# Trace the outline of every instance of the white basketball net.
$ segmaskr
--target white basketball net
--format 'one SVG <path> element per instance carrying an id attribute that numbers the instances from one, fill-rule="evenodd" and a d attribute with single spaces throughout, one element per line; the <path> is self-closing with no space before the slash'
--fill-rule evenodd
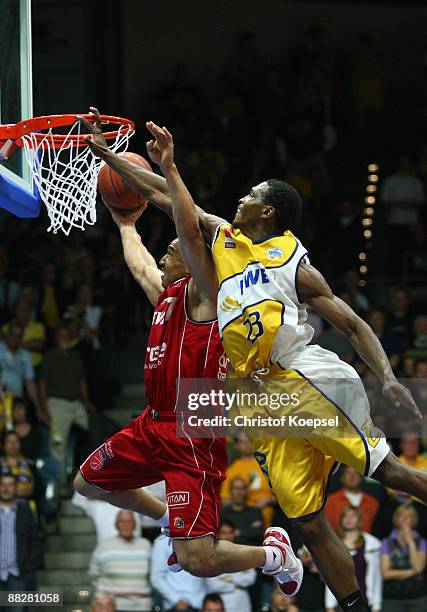
<path id="1" fill-rule="evenodd" d="M 81 121 L 76 121 L 65 136 L 64 141 L 60 148 L 55 149 L 53 128 L 49 128 L 40 143 L 33 133 L 23 136 L 22 140 L 27 162 L 41 198 L 46 207 L 50 221 L 49 231 L 56 233 L 61 229 L 67 236 L 73 227 L 84 230 L 87 225 L 93 225 L 96 221 L 96 211 L 97 179 L 100 168 L 103 163 L 101 159 L 95 157 L 88 146 L 78 146 L 80 138 L 87 136 L 86 132 L 81 134 Z M 117 126 L 118 132 L 114 142 L 109 143 L 110 149 L 115 152 L 127 150 L 129 140 L 134 132 L 127 126 Z M 69 137 L 73 135 L 78 137 L 77 142 Z"/>

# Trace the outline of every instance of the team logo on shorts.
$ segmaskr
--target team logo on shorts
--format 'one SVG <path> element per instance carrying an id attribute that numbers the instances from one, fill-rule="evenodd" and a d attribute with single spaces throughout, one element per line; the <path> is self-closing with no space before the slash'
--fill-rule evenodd
<path id="1" fill-rule="evenodd" d="M 91 456 L 90 461 L 90 466 L 92 470 L 98 471 L 102 469 L 106 462 L 112 459 L 114 456 L 111 445 L 111 441 L 109 441 L 104 444 Z"/>
<path id="2" fill-rule="evenodd" d="M 172 492 L 167 495 L 167 501 L 168 507 L 181 506 L 189 504 L 189 492 L 185 491 L 178 491 L 176 492 Z"/>
<path id="3" fill-rule="evenodd" d="M 174 527 L 178 529 L 179 529 L 183 528 L 185 524 L 183 519 L 180 517 L 176 517 L 174 520 Z"/>
<path id="4" fill-rule="evenodd" d="M 269 248 L 267 251 L 267 255 L 270 260 L 272 260 L 279 259 L 283 257 L 283 252 L 281 249 L 277 248 Z"/>

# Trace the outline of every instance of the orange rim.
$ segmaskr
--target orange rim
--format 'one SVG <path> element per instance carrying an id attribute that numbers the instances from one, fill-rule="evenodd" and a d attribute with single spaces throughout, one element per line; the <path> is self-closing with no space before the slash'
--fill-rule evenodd
<path id="1" fill-rule="evenodd" d="M 71 125 L 77 121 L 79 116 L 81 116 L 94 123 L 94 116 L 91 114 L 84 114 L 80 115 L 72 114 L 65 114 L 61 115 L 51 115 L 32 118 L 24 120 L 16 124 L 0 125 L 0 143 L 12 140 L 16 146 L 23 147 L 23 136 L 31 134 L 38 145 L 44 140 L 47 147 L 59 148 L 63 145 L 64 141 L 73 142 L 75 146 L 83 147 L 87 145 L 84 139 L 85 134 L 73 135 L 52 134 L 46 139 L 47 134 L 39 131 L 57 127 Z M 119 126 L 119 129 L 103 133 L 104 139 L 109 140 L 116 138 L 119 132 L 124 135 L 135 129 L 134 121 L 120 117 L 105 115 L 101 115 L 101 120 L 103 124 L 109 124 Z"/>

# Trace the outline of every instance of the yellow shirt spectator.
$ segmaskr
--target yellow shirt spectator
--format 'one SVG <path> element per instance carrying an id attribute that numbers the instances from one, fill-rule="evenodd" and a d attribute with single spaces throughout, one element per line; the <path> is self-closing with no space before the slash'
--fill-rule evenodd
<path id="1" fill-rule="evenodd" d="M 23 330 L 22 347 L 29 351 L 31 358 L 33 367 L 40 365 L 42 361 L 42 351 L 46 342 L 46 337 L 45 328 L 42 323 L 32 320 L 32 306 L 30 301 L 25 297 L 21 296 L 16 303 L 15 314 L 13 321 L 21 326 Z M 2 332 L 7 334 L 10 322 L 2 326 Z"/>
<path id="2" fill-rule="evenodd" d="M 419 454 L 412 458 L 409 458 L 403 454 L 399 455 L 399 460 L 405 464 L 416 469 L 421 470 L 427 471 L 427 456 Z"/>
<path id="3" fill-rule="evenodd" d="M 46 335 L 44 326 L 42 323 L 30 320 L 23 328 L 22 346 L 27 349 L 30 354 L 33 367 L 36 367 L 42 363 L 42 353 L 40 350 L 36 350 L 29 348 L 35 345 L 44 346 L 46 339 Z M 6 334 L 9 327 L 9 322 L 2 326 L 2 332 Z"/>
<path id="4" fill-rule="evenodd" d="M 240 435 L 237 444 L 239 451 L 240 457 L 231 464 L 226 471 L 226 479 L 223 484 L 221 490 L 221 497 L 223 501 L 227 501 L 230 497 L 229 484 L 237 476 L 243 479 L 248 484 L 248 505 L 259 507 L 263 514 L 265 526 L 270 526 L 274 511 L 273 506 L 276 501 L 264 475 L 261 470 L 257 461 L 253 455 L 252 446 L 250 442 L 244 435 Z"/>

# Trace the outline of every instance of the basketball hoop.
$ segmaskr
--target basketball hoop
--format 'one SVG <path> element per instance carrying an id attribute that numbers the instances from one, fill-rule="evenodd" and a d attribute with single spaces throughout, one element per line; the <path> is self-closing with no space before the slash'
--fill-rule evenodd
<path id="1" fill-rule="evenodd" d="M 88 134 L 81 131 L 82 126 L 76 114 L 46 116 L 28 119 L 14 125 L 0 125 L 0 159 L 7 159 L 19 146 L 23 149 L 31 174 L 40 196 L 47 209 L 50 221 L 49 231 L 56 233 L 61 229 L 67 236 L 73 227 L 84 230 L 87 225 L 93 225 L 96 221 L 97 176 L 103 161 L 94 156 L 84 139 Z M 118 117 L 101 115 L 102 125 L 111 125 L 116 128 L 103 134 L 104 138 L 111 142 L 110 147 L 113 152 L 127 150 L 129 140 L 135 129 L 134 123 L 130 120 Z M 91 114 L 82 114 L 87 120 L 94 122 L 96 118 Z M 65 133 L 54 133 L 54 129 L 66 127 Z"/>

